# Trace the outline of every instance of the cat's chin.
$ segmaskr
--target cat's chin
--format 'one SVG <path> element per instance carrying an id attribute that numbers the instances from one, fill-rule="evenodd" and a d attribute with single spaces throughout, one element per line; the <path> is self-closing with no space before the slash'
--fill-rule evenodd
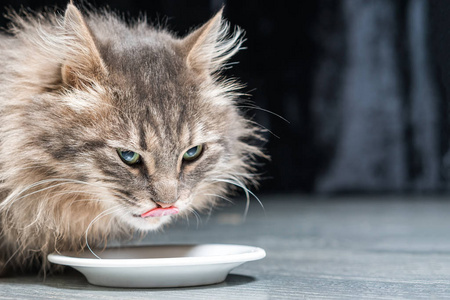
<path id="1" fill-rule="evenodd" d="M 171 216 L 153 217 L 144 218 L 135 216 L 123 216 L 122 218 L 126 223 L 132 227 L 142 231 L 149 231 L 156 230 L 166 223 L 169 223 L 172 218 Z"/>

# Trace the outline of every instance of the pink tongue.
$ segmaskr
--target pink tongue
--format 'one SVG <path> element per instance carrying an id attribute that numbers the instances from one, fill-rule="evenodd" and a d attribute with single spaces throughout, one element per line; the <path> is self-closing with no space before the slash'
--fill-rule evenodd
<path id="1" fill-rule="evenodd" d="M 149 211 L 142 214 L 141 217 L 145 218 L 148 217 L 160 217 L 164 216 L 177 214 L 179 211 L 177 207 L 171 206 L 172 207 L 164 208 L 155 208 Z"/>

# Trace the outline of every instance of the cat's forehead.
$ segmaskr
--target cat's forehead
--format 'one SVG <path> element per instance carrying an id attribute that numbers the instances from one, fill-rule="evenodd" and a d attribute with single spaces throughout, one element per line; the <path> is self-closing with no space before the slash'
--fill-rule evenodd
<path id="1" fill-rule="evenodd" d="M 156 91 L 147 86 L 148 90 L 142 91 L 135 89 L 123 91 L 116 88 L 115 93 L 111 96 L 114 100 L 113 117 L 112 123 L 119 124 L 115 130 L 120 133 L 119 142 L 133 145 L 133 149 L 148 150 L 182 148 L 205 143 L 216 142 L 221 137 L 221 132 L 225 130 L 223 119 L 226 113 L 223 109 L 214 105 L 213 101 L 201 100 L 200 92 L 195 92 L 188 87 L 178 87 L 165 91 L 160 86 Z M 116 145 L 122 147 L 127 145 Z"/>
<path id="2" fill-rule="evenodd" d="M 213 141 L 218 139 L 221 123 L 217 120 L 224 115 L 210 98 L 202 87 L 204 78 L 187 67 L 185 56 L 179 48 L 176 40 L 162 33 L 140 40 L 130 37 L 120 43 L 113 44 L 107 43 L 100 47 L 100 51 L 109 72 L 108 81 L 104 83 L 108 85 L 107 90 L 112 91 L 110 96 L 111 100 L 120 113 L 118 122 L 129 122 L 123 127 L 128 129 L 129 143 L 134 145 L 136 149 L 164 148 L 177 146 L 182 147 Z"/>
<path id="3" fill-rule="evenodd" d="M 170 81 L 176 78 L 185 68 L 185 60 L 175 40 L 169 36 L 166 35 L 162 34 L 154 34 L 144 39 L 138 36 L 136 37 L 130 34 L 126 38 L 122 37 L 116 41 L 109 41 L 99 45 L 100 54 L 109 72 L 109 76 L 111 76 L 117 80 L 129 80 L 128 84 L 138 84 L 143 81 L 147 84 L 153 82 L 159 85 L 164 84 L 165 81 Z"/>
<path id="4" fill-rule="evenodd" d="M 108 78 L 105 84 L 119 96 L 125 96 L 126 100 L 117 96 L 114 100 L 119 101 L 121 105 L 128 105 L 124 101 L 140 110 L 151 102 L 151 110 L 169 110 L 183 109 L 185 113 L 189 113 L 182 103 L 201 101 L 200 87 L 202 79 L 187 67 L 185 59 L 179 51 L 173 41 L 167 39 L 158 42 L 137 42 L 123 46 L 106 46 L 102 48 L 102 55 L 109 71 Z M 147 113 L 144 109 L 143 113 Z"/>
<path id="5" fill-rule="evenodd" d="M 150 112 L 131 118 L 121 118 L 114 121 L 116 125 L 114 129 L 113 138 L 109 140 L 110 146 L 117 148 L 125 148 L 140 152 L 177 153 L 191 147 L 202 144 L 218 143 L 222 137 L 219 127 L 207 118 L 195 118 L 191 119 L 182 117 L 182 115 L 178 118 L 172 118 L 158 112 Z"/>

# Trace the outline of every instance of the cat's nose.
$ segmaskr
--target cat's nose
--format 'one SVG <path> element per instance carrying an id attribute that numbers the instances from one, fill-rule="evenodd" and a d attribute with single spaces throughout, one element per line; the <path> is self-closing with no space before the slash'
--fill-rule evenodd
<path id="1" fill-rule="evenodd" d="M 169 207 L 173 206 L 174 202 L 170 203 L 158 202 L 157 200 L 155 203 L 159 206 L 163 208 L 169 208 Z"/>
<path id="2" fill-rule="evenodd" d="M 176 202 L 178 198 L 177 192 L 178 188 L 178 184 L 177 180 L 163 178 L 153 183 L 153 188 L 155 195 L 153 196 L 155 202 L 163 208 L 172 206 Z"/>

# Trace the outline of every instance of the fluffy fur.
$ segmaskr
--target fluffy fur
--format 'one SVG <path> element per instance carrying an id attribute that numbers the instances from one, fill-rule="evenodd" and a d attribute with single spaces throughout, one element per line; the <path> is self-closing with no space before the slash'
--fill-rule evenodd
<path id="1" fill-rule="evenodd" d="M 53 251 L 82 250 L 86 245 L 85 235 L 92 247 L 110 238 L 157 229 L 175 217 L 141 218 L 141 214 L 159 205 L 176 205 L 180 210 L 180 215 L 210 207 L 233 187 L 257 182 L 252 174 L 255 158 L 264 154 L 248 140 L 261 138 L 256 127 L 242 116 L 236 104 L 238 85 L 233 81 L 222 78 L 220 72 L 225 62 L 238 51 L 242 41 L 240 29 L 231 33 L 220 12 L 204 25 L 183 38 L 178 38 L 166 30 L 150 26 L 141 20 L 128 25 L 115 15 L 106 11 L 82 13 L 70 3 L 63 16 L 57 13 L 11 14 L 12 22 L 8 31 L 0 36 L 0 230 L 0 270 L 10 267 L 25 269 L 37 263 L 47 268 L 46 254 Z M 123 164 L 116 151 L 119 147 L 140 153 L 143 162 L 134 166 Z M 182 161 L 183 152 L 197 145 L 203 145 L 204 151 L 195 162 Z"/>

